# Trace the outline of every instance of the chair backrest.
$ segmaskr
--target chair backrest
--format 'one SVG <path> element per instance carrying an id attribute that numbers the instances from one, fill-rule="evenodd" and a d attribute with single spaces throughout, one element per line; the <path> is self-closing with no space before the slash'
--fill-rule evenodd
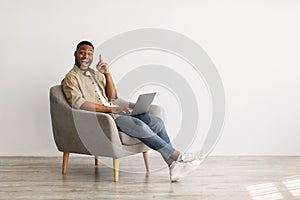
<path id="1" fill-rule="evenodd" d="M 66 100 L 61 85 L 56 85 L 50 88 L 50 110 L 52 125 L 53 134 L 56 145 L 59 151 L 66 152 L 74 152 L 79 153 L 90 154 L 89 153 L 82 143 L 78 135 L 77 130 L 74 123 L 72 109 Z"/>
<path id="2" fill-rule="evenodd" d="M 62 106 L 66 108 L 71 108 L 67 101 L 66 100 L 66 99 L 63 92 L 61 85 L 56 85 L 50 88 L 50 101 L 54 103 L 54 102 L 57 103 Z"/>

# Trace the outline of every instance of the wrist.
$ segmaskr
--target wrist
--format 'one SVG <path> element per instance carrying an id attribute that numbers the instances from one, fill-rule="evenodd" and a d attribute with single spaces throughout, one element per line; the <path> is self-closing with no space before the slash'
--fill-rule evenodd
<path id="1" fill-rule="evenodd" d="M 102 73 L 105 75 L 110 75 L 110 72 L 108 71 L 106 72 Z"/>
<path id="2" fill-rule="evenodd" d="M 112 107 L 106 106 L 107 110 L 108 113 L 112 113 Z"/>

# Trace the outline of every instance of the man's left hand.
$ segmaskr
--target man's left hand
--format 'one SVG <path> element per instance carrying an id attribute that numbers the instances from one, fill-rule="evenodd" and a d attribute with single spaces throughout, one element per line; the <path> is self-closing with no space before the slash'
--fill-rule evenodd
<path id="1" fill-rule="evenodd" d="M 103 62 L 101 54 L 99 56 L 99 61 L 97 65 L 96 66 L 97 70 L 102 73 L 105 74 L 109 73 L 109 71 L 108 64 L 104 62 Z"/>

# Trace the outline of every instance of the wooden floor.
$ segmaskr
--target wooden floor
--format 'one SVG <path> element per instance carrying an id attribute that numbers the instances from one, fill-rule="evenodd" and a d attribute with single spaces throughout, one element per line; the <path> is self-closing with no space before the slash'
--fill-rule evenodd
<path id="1" fill-rule="evenodd" d="M 300 157 L 210 157 L 206 159 L 195 173 L 183 179 L 177 183 L 170 183 L 167 169 L 160 158 L 150 154 L 150 162 L 153 170 L 149 174 L 145 173 L 145 169 L 142 157 L 135 156 L 121 159 L 120 164 L 121 171 L 118 184 L 113 182 L 113 170 L 108 166 L 112 163 L 111 159 L 100 158 L 100 165 L 95 168 L 93 157 L 88 156 L 84 157 L 75 157 L 71 155 L 68 168 L 67 175 L 61 176 L 61 157 L 0 157 L 0 200 L 21 199 L 107 199 L 157 199 L 161 200 L 166 199 L 175 199 L 182 200 L 186 199 L 209 200 L 267 200 L 284 199 L 289 200 L 300 199 Z"/>

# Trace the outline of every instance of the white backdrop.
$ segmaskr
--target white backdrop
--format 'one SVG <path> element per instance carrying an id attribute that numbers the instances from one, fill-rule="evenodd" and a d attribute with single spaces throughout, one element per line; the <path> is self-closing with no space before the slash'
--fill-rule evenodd
<path id="1" fill-rule="evenodd" d="M 227 103 L 226 120 L 222 137 L 214 151 L 213 155 L 300 155 L 300 149 L 300 77 L 300 61 L 299 57 L 300 47 L 300 1 L 295 1 L 205 1 L 176 1 L 172 0 L 160 1 L 144 1 L 136 0 L 126 1 L 116 0 L 108 1 L 40 0 L 0 0 L 0 45 L 1 71 L 0 75 L 1 103 L 0 156 L 15 156 L 19 155 L 38 156 L 52 156 L 59 155 L 53 140 L 50 121 L 48 93 L 51 86 L 59 83 L 74 63 L 73 54 L 76 44 L 83 39 L 87 39 L 98 45 L 115 35 L 139 28 L 159 28 L 172 30 L 185 35 L 199 44 L 208 54 L 216 65 L 224 84 Z M 200 143 L 197 139 L 190 150 L 196 150 Z M 172 127 L 169 120 L 168 127 Z"/>

